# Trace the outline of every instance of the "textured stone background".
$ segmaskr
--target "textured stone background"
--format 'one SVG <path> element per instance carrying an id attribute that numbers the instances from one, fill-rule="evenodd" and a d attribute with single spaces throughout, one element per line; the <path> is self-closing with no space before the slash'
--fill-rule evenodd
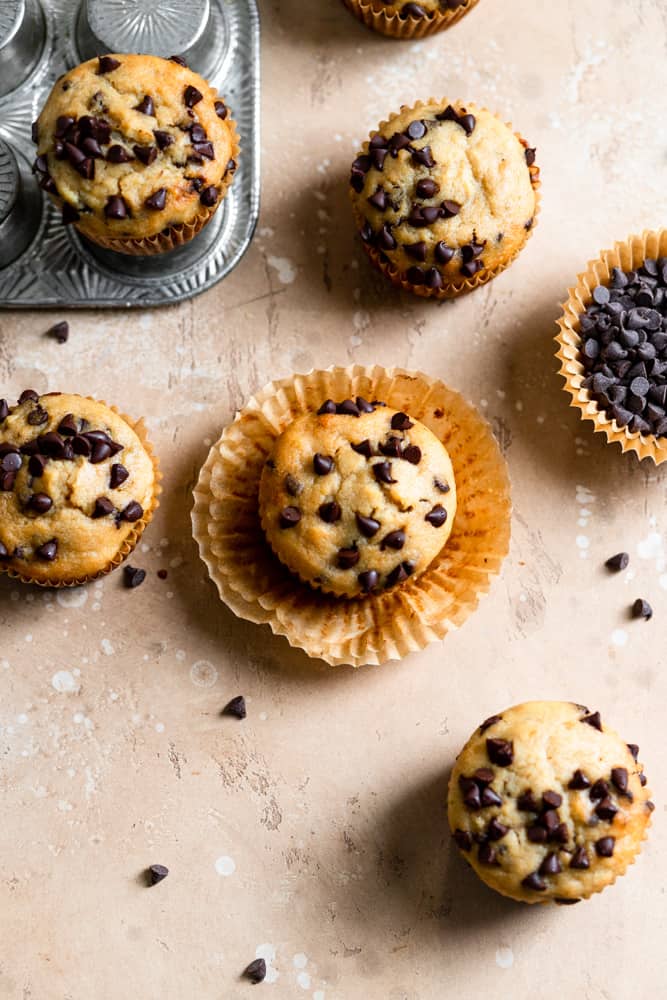
<path id="1" fill-rule="evenodd" d="M 661 995 L 665 980 L 665 626 L 667 610 L 665 475 L 609 449 L 569 412 L 551 359 L 557 304 L 585 261 L 615 240 L 665 221 L 665 118 L 667 11 L 663 0 L 565 2 L 484 0 L 456 29 L 424 43 L 403 45 L 369 35 L 335 0 L 263 0 L 264 206 L 256 239 L 243 262 L 224 284 L 180 307 L 154 312 L 73 313 L 71 341 L 62 347 L 41 336 L 57 315 L 4 313 L 0 318 L 1 395 L 15 396 L 25 386 L 93 393 L 147 419 L 166 473 L 163 505 L 134 561 L 150 571 L 139 591 L 125 591 L 117 574 L 79 593 L 54 596 L 0 582 L 0 871 L 0 996 L 14 1000 L 243 999 L 254 989 L 237 978 L 256 952 L 273 957 L 266 996 L 320 1000 L 435 1000 L 453 996 L 605 1000 Z M 489 597 L 459 634 L 400 664 L 354 672 L 309 661 L 263 630 L 234 619 L 218 602 L 190 538 L 191 488 L 208 447 L 245 398 L 269 379 L 317 366 L 357 361 L 420 367 L 460 389 L 489 416 L 510 463 L 515 501 L 512 553 Z M 457 750 L 479 720 L 509 704 L 538 696 L 586 701 L 640 748 L 657 804 L 651 840 L 627 877 L 594 901 L 566 910 L 521 908 L 489 893 L 451 851 L 443 810 L 447 772 Z M 351 230 L 345 180 L 351 156 L 370 128 L 390 110 L 431 94 L 472 99 L 498 111 L 538 147 L 544 206 L 534 237 L 512 270 L 461 303 L 437 305 L 399 296 L 372 273 Z M 140 870 L 154 861 L 170 866 L 170 878 L 151 892 L 138 884 Z M 609 579 L 602 560 L 622 547 L 632 555 L 631 573 Z M 221 705 L 241 691 L 249 701 L 246 722 L 219 718 Z M 649 598 L 656 612 L 651 623 L 628 621 L 627 606 L 637 595 Z"/>

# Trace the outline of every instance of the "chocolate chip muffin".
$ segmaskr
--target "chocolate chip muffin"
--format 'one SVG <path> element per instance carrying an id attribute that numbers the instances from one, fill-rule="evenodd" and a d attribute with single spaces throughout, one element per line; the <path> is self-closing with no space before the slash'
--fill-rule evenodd
<path id="1" fill-rule="evenodd" d="M 417 3 L 409 0 L 343 0 L 346 7 L 360 20 L 369 27 L 387 36 L 403 39 L 420 38 L 446 29 L 456 23 L 476 5 L 479 0 L 421 0 Z"/>
<path id="2" fill-rule="evenodd" d="M 376 265 L 398 286 L 426 297 L 446 298 L 462 294 L 490 280 L 507 267 L 522 249 L 534 226 L 537 209 L 538 174 L 534 151 L 491 112 L 468 105 L 432 100 L 412 108 L 403 108 L 373 134 L 351 166 L 350 189 L 356 222 L 365 248 Z"/>
<path id="3" fill-rule="evenodd" d="M 614 731 L 602 723 L 599 713 L 570 702 L 527 702 L 490 717 L 476 730 L 457 759 L 449 784 L 449 823 L 458 848 L 483 881 L 502 894 L 527 903 L 549 902 L 573 903 L 600 891 L 625 872 L 639 851 L 653 811 L 636 744 L 626 744 Z"/>
<path id="4" fill-rule="evenodd" d="M 79 584 L 111 570 L 134 548 L 157 503 L 157 471 L 140 423 L 134 429 L 127 420 L 105 404 L 78 395 L 53 393 L 40 396 L 32 390 L 25 390 L 14 407 L 0 399 L 0 569 L 26 581 L 52 586 Z"/>
<path id="5" fill-rule="evenodd" d="M 162 252 L 191 239 L 213 215 L 233 178 L 238 152 L 236 131 L 225 104 L 205 80 L 177 60 L 144 55 L 106 55 L 76 66 L 57 81 L 32 131 L 38 152 L 34 167 L 41 185 L 62 210 L 64 224 L 74 224 L 83 235 L 97 244 L 125 253 L 146 254 Z"/>
<path id="6" fill-rule="evenodd" d="M 403 412 L 358 397 L 337 402 L 326 400 L 316 413 L 307 413 L 292 422 L 278 438 L 261 475 L 259 498 L 261 522 L 268 541 L 278 558 L 305 582 L 337 596 L 351 598 L 392 587 L 422 573 L 444 546 L 452 529 L 456 507 L 456 489 L 451 461 L 444 446 L 429 429 Z"/>

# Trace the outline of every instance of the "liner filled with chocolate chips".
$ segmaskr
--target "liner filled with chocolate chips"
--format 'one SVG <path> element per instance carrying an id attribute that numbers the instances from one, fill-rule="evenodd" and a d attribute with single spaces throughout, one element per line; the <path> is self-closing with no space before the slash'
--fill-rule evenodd
<path id="1" fill-rule="evenodd" d="M 69 587 L 84 584 L 115 569 L 133 551 L 158 505 L 160 472 L 142 420 L 135 421 L 102 402 L 75 394 L 51 393 L 41 395 L 30 389 L 24 391 L 14 406 L 0 399 L 0 571 L 27 583 L 51 587 Z"/>
<path id="2" fill-rule="evenodd" d="M 583 419 L 593 421 L 595 430 L 604 434 L 608 442 L 619 444 L 623 452 L 634 452 L 639 459 L 649 458 L 659 465 L 667 460 L 667 230 L 648 231 L 618 243 L 589 264 L 569 292 L 558 322 L 557 353 L 565 389 Z"/>
<path id="3" fill-rule="evenodd" d="M 462 295 L 492 280 L 513 262 L 534 230 L 539 209 L 539 170 L 535 161 L 535 149 L 496 116 L 474 104 L 432 99 L 402 109 L 380 125 L 353 161 L 350 177 L 350 194 L 356 223 L 364 248 L 373 262 L 394 285 L 424 297 L 444 299 Z"/>
<path id="4" fill-rule="evenodd" d="M 269 384 L 247 403 L 208 454 L 196 488 L 192 527 L 203 559 L 223 601 L 240 617 L 266 624 L 296 647 L 331 664 L 379 664 L 422 648 L 464 623 L 488 589 L 508 550 L 510 530 L 510 495 L 507 468 L 488 425 L 472 406 L 444 384 L 419 373 L 373 367 L 352 366 L 312 372 Z"/>
<path id="5" fill-rule="evenodd" d="M 476 6 L 479 0 L 421 0 L 417 3 L 410 0 L 343 0 L 344 5 L 366 26 L 380 33 L 393 38 L 406 40 L 422 38 L 451 27 Z"/>
<path id="6" fill-rule="evenodd" d="M 165 252 L 190 241 L 213 217 L 235 175 L 239 153 L 239 139 L 226 105 L 209 83 L 175 57 L 168 59 L 144 55 L 118 54 L 95 58 L 72 69 L 57 81 L 32 131 L 38 154 L 33 167 L 41 186 L 61 209 L 64 225 L 72 224 L 87 238 L 100 246 L 122 253 L 141 256 Z"/>

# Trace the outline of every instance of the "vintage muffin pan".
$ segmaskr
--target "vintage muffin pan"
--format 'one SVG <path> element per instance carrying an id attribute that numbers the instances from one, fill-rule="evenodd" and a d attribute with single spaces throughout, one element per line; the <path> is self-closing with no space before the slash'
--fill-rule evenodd
<path id="1" fill-rule="evenodd" d="M 154 306 L 179 302 L 212 286 L 236 266 L 250 243 L 259 212 L 259 18 L 255 0 L 192 0 L 186 5 L 172 0 L 156 5 L 140 0 L 4 0 L 0 10 L 0 307 Z M 166 56 L 178 54 L 217 89 L 231 107 L 241 138 L 242 152 L 234 184 L 211 223 L 191 244 L 154 258 L 133 258 L 93 246 L 63 224 L 57 211 L 39 189 L 30 169 L 34 156 L 30 129 L 55 80 L 68 68 L 107 51 L 136 51 Z"/>

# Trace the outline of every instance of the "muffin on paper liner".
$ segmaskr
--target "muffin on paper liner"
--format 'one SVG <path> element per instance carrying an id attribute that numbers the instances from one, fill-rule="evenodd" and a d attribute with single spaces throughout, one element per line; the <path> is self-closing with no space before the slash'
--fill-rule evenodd
<path id="1" fill-rule="evenodd" d="M 96 573 L 55 581 L 40 581 L 21 573 L 7 564 L 0 561 L 0 573 L 28 584 L 50 589 L 72 588 L 84 585 L 109 574 L 124 562 L 136 547 L 146 527 L 151 521 L 159 505 L 159 496 L 162 491 L 161 483 L 162 477 L 158 459 L 148 438 L 143 418 L 135 421 L 115 406 L 89 396 L 83 397 L 102 404 L 123 419 L 134 432 L 152 463 L 154 474 L 152 503 L 144 512 L 142 517 L 132 525 L 132 529 L 128 534 L 116 555 L 103 569 Z"/>
<path id="2" fill-rule="evenodd" d="M 658 466 L 667 460 L 667 438 L 649 435 L 620 426 L 600 408 L 588 389 L 581 386 L 586 373 L 580 355 L 581 342 L 579 321 L 586 308 L 592 301 L 593 288 L 601 284 L 609 284 L 613 267 L 627 271 L 636 269 L 648 258 L 667 256 L 667 230 L 661 229 L 656 231 L 646 231 L 640 236 L 632 236 L 626 241 L 616 243 L 612 249 L 602 252 L 598 259 L 589 262 L 586 271 L 578 275 L 576 286 L 568 289 L 568 298 L 562 306 L 562 314 L 558 321 L 559 333 L 555 339 L 558 346 L 556 355 L 560 363 L 559 373 L 565 380 L 564 389 L 571 396 L 570 405 L 579 410 L 582 419 L 594 421 L 594 431 L 604 433 L 608 443 L 618 443 L 623 452 L 634 452 L 640 460 L 650 457 Z"/>
<path id="3" fill-rule="evenodd" d="M 509 547 L 511 504 L 507 467 L 488 424 L 459 394 L 421 373 L 356 365 L 346 368 L 338 367 L 273 382 L 251 398 L 209 453 L 194 492 L 193 535 L 222 600 L 241 618 L 269 625 L 275 634 L 284 635 L 291 645 L 332 665 L 380 664 L 420 649 L 465 623 L 498 572 Z M 339 598 L 319 592 L 293 575 L 277 560 L 264 536 L 260 522 L 258 498 L 260 475 L 276 438 L 297 415 L 316 410 L 328 398 L 339 399 L 357 395 L 380 400 L 424 423 L 444 443 L 453 464 L 457 491 L 457 510 L 452 532 L 444 548 L 422 575 L 390 590 L 356 599 Z"/>
<path id="4" fill-rule="evenodd" d="M 455 9 L 444 9 L 430 12 L 425 16 L 401 16 L 400 11 L 388 12 L 382 0 L 343 0 L 344 6 L 364 24 L 377 32 L 392 38 L 404 40 L 420 39 L 444 30 L 454 25 L 476 6 L 479 0 L 467 0 Z"/>
<path id="5" fill-rule="evenodd" d="M 485 267 L 471 278 L 463 277 L 456 281 L 452 281 L 443 274 L 444 284 L 442 288 L 435 289 L 422 285 L 416 286 L 409 282 L 388 260 L 379 250 L 362 240 L 362 245 L 373 263 L 393 285 L 403 290 L 422 297 L 443 300 L 454 298 L 467 293 L 487 283 L 508 268 L 524 248 L 536 226 L 540 208 L 540 170 L 536 163 L 532 163 L 528 168 L 535 201 L 532 226 L 526 232 L 525 238 L 522 244 L 508 252 L 501 262 L 492 267 Z M 420 109 L 434 103 L 451 104 L 455 106 L 461 106 L 474 115 L 481 111 L 493 114 L 486 108 L 480 108 L 473 103 L 459 100 L 451 101 L 447 98 L 436 99 L 432 97 L 427 101 L 418 101 L 409 110 L 417 114 Z M 393 113 L 374 130 L 355 156 L 368 155 L 370 140 L 406 110 L 404 105 L 398 113 Z M 365 222 L 354 201 L 352 190 L 350 190 L 354 218 L 358 233 Z M 513 132 L 524 149 L 529 149 L 529 143 L 517 132 Z M 506 122 L 507 128 L 513 131 L 512 123 Z"/>

